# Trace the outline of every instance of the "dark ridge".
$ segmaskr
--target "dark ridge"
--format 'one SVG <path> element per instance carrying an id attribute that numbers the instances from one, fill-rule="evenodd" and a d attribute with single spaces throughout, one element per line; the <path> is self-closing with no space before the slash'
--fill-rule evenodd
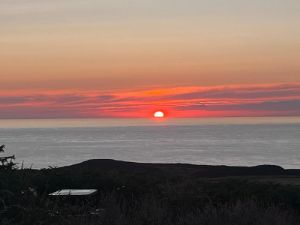
<path id="1" fill-rule="evenodd" d="M 300 169 L 290 169 L 286 170 L 286 171 L 288 175 L 296 176 L 300 176 Z"/>
<path id="2" fill-rule="evenodd" d="M 266 176 L 273 175 L 271 176 L 292 175 L 300 175 L 300 170 L 286 170 L 279 166 L 273 165 L 262 165 L 251 167 L 221 166 L 200 165 L 186 164 L 170 164 L 148 163 L 140 163 L 120 161 L 108 159 L 93 159 L 77 164 L 69 166 L 58 168 L 58 170 L 70 170 L 93 171 L 117 171 L 123 173 L 130 173 L 134 174 L 147 173 L 162 173 L 166 175 L 171 175 L 175 176 L 182 175 L 186 176 L 209 177 L 214 177 L 237 176 Z"/>

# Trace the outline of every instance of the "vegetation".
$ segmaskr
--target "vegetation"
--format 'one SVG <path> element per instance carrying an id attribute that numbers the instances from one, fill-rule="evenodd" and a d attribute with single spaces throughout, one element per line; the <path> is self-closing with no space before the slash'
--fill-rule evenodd
<path id="1" fill-rule="evenodd" d="M 75 225 L 182 225 L 296 225 L 300 224 L 300 187 L 293 184 L 281 184 L 277 182 L 289 178 L 298 179 L 298 171 L 286 171 L 281 168 L 268 166 L 248 168 L 183 165 L 151 164 L 141 164 L 122 162 L 110 160 L 93 160 L 67 167 L 37 170 L 29 169 L 20 169 L 0 170 L 0 225 Z M 88 198 L 54 198 L 47 195 L 52 192 L 63 188 L 95 188 L 99 190 L 98 195 Z M 276 181 L 272 183 L 272 177 Z"/>
<path id="2" fill-rule="evenodd" d="M 12 156 L 0 157 L 0 170 L 10 170 L 15 168 L 16 164 L 14 163 L 15 157 L 13 154 Z M 0 148 L 0 153 L 3 153 L 5 148 L 5 145 L 1 145 Z"/>

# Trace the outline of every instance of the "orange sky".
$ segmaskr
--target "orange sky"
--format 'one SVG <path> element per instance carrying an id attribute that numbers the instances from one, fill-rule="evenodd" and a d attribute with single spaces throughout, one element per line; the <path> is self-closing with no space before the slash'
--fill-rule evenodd
<path id="1" fill-rule="evenodd" d="M 191 0 L 187 2 L 176 0 L 127 0 L 99 0 L 74 1 L 60 0 L 44 1 L 30 0 L 26 1 L 2 0 L 0 4 L 0 109 L 0 118 L 8 118 L 11 111 L 15 112 L 12 117 L 39 117 L 39 105 L 47 106 L 50 111 L 43 112 L 44 117 L 91 117 L 114 116 L 121 117 L 144 116 L 153 108 L 162 107 L 176 110 L 175 116 L 193 116 L 214 115 L 219 116 L 234 115 L 297 115 L 298 111 L 294 109 L 283 113 L 284 109 L 269 106 L 274 110 L 262 110 L 255 112 L 248 110 L 215 108 L 206 112 L 195 106 L 195 101 L 204 101 L 201 96 L 197 99 L 177 99 L 173 101 L 163 99 L 166 95 L 159 92 L 160 100 L 150 101 L 145 105 L 140 102 L 122 102 L 123 108 L 110 102 L 110 110 L 97 109 L 97 101 L 90 104 L 95 104 L 95 112 L 92 107 L 88 112 L 71 113 L 73 106 L 55 103 L 47 98 L 42 101 L 29 101 L 27 93 L 33 96 L 52 96 L 51 98 L 61 98 L 56 94 L 60 92 L 63 100 L 65 95 L 85 97 L 94 93 L 122 96 L 126 93 L 136 93 L 136 98 L 141 98 L 142 90 L 184 91 L 189 92 L 193 89 L 205 89 L 216 90 L 219 86 L 230 88 L 233 84 L 236 89 L 253 86 L 257 88 L 284 84 L 293 85 L 300 83 L 300 2 L 296 0 L 283 1 L 279 0 L 230 0 L 213 0 L 209 1 Z M 12 105 L 7 103 L 7 96 L 27 99 L 26 107 L 19 103 Z M 297 100 L 298 96 L 279 96 L 274 96 L 273 101 L 281 101 L 283 97 L 292 101 Z M 123 109 L 132 107 L 131 103 L 136 105 L 136 110 L 128 111 Z M 212 105 L 216 99 L 209 99 Z M 248 104 L 245 98 L 243 103 Z"/>

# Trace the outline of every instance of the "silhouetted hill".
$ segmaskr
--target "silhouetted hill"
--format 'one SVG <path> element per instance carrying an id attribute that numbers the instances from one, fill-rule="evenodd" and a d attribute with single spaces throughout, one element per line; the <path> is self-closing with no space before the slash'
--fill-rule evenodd
<path id="1" fill-rule="evenodd" d="M 69 225 L 73 224 L 92 225 L 131 225 L 135 224 L 142 225 L 192 225 L 199 224 L 214 225 L 218 224 L 227 225 L 237 224 L 296 225 L 300 224 L 300 170 L 286 170 L 278 166 L 270 165 L 263 165 L 251 167 L 239 167 L 181 164 L 136 163 L 104 159 L 96 159 L 65 167 L 38 170 L 30 169 L 8 170 L 0 170 L 0 225 L 30 225 L 34 224 Z M 97 189 L 98 193 L 91 198 L 54 198 L 47 195 L 61 189 Z"/>
<path id="2" fill-rule="evenodd" d="M 286 170 L 279 166 L 271 165 L 262 165 L 251 167 L 220 166 L 201 165 L 183 164 L 169 164 L 147 163 L 139 163 L 120 161 L 113 160 L 107 159 L 93 159 L 77 164 L 65 167 L 58 168 L 61 170 L 66 170 L 95 171 L 117 171 L 123 173 L 132 173 L 134 174 L 147 173 L 151 174 L 152 173 L 164 174 L 170 176 L 178 176 L 182 175 L 187 176 L 210 177 L 239 176 L 282 176 L 287 175 L 300 176 L 300 170 Z"/>

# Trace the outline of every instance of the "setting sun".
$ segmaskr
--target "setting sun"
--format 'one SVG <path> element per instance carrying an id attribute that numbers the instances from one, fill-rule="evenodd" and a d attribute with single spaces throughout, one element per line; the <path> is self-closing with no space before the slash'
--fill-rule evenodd
<path id="1" fill-rule="evenodd" d="M 165 116 L 164 112 L 160 111 L 157 111 L 152 115 L 156 118 L 164 118 Z"/>

